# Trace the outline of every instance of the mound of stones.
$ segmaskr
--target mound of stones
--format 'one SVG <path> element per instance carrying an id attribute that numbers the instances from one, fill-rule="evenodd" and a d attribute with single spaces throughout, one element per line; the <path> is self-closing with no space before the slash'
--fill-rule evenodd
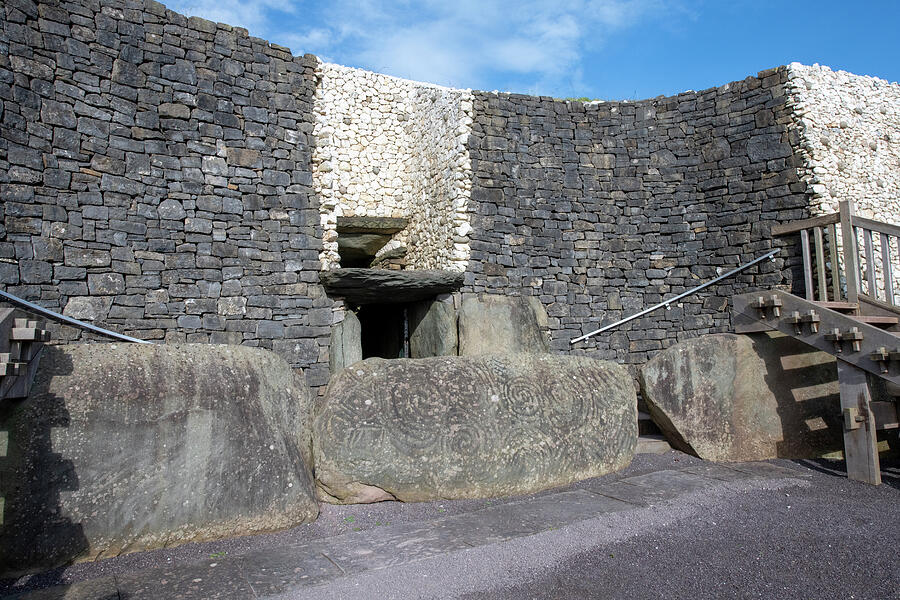
<path id="1" fill-rule="evenodd" d="M 372 358 L 352 365 L 335 376 L 314 414 L 314 453 L 320 498 L 333 503 L 359 503 L 395 499 L 405 501 L 489 497 L 529 493 L 612 472 L 627 466 L 634 456 L 637 434 L 636 398 L 631 376 L 619 365 L 583 357 L 522 354 L 387 360 Z"/>
<path id="2" fill-rule="evenodd" d="M 184 543 L 282 529 L 316 519 L 318 511 L 310 465 L 310 394 L 304 380 L 281 358 L 271 352 L 242 346 L 105 344 L 84 344 L 45 348 L 31 397 L 24 401 L 0 406 L 0 429 L 9 433 L 2 484 L 6 516 L 0 531 L 0 565 L 5 576 L 71 562 Z"/>
<path id="3" fill-rule="evenodd" d="M 821 456 L 843 448 L 836 365 L 832 357 L 789 337 L 773 333 L 752 335 L 716 334 L 681 342 L 658 354 L 643 367 L 640 374 L 641 392 L 653 419 L 673 445 L 686 452 L 710 461 L 751 461 L 775 458 L 808 458 Z"/>

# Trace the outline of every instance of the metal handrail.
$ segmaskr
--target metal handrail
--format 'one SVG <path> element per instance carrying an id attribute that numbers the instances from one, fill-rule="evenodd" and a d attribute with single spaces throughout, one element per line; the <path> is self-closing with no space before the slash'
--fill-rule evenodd
<path id="1" fill-rule="evenodd" d="M 151 342 L 122 334 L 99 327 L 58 313 L 3 291 L 0 291 L 0 298 L 23 308 L 59 322 L 119 340 L 129 342 L 147 344 Z"/>
<path id="2" fill-rule="evenodd" d="M 750 267 L 770 258 L 774 261 L 774 257 L 780 250 L 776 249 L 769 252 L 724 274 L 671 298 L 639 312 L 596 330 L 576 338 L 569 341 L 570 345 L 611 329 L 663 307 L 667 307 L 674 302 L 698 292 L 716 283 L 734 275 Z"/>

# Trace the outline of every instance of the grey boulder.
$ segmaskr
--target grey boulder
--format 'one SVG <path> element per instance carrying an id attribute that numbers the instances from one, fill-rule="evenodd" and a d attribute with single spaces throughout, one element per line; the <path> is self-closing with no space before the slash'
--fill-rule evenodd
<path id="1" fill-rule="evenodd" d="M 637 433 L 636 397 L 632 378 L 621 366 L 588 358 L 534 354 L 387 360 L 371 358 L 338 372 L 317 408 L 314 423 L 314 450 L 317 484 L 322 499 L 336 503 L 359 503 L 395 499 L 405 501 L 464 498 L 482 498 L 529 493 L 612 472 L 627 466 L 634 456 Z"/>
<path id="2" fill-rule="evenodd" d="M 716 334 L 681 342 L 658 354 L 642 367 L 640 375 L 641 392 L 653 419 L 673 445 L 684 451 L 711 461 L 751 461 L 775 458 L 808 458 L 821 456 L 842 449 L 839 395 L 835 362 L 832 357 L 789 337 L 774 333 L 752 335 Z"/>
<path id="3" fill-rule="evenodd" d="M 6 576 L 123 553 L 286 528 L 316 519 L 318 511 L 310 466 L 310 395 L 305 383 L 284 360 L 271 352 L 247 347 L 202 345 L 81 344 L 45 348 L 32 394 L 27 400 L 0 406 L 0 427 L 9 437 L 1 490 L 5 500 L 5 520 L 0 530 L 0 571 Z"/>
<path id="4" fill-rule="evenodd" d="M 522 353 L 544 353 L 549 351 L 546 333 L 548 326 L 547 314 L 541 302 L 535 297 L 517 297 L 485 294 L 480 296 L 468 295 L 463 298 L 458 316 L 459 338 L 459 355 L 463 356 L 483 354 Z"/>

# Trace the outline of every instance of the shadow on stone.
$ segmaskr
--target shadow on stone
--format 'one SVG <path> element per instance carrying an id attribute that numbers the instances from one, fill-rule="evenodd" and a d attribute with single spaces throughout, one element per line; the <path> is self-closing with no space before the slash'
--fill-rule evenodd
<path id="1" fill-rule="evenodd" d="M 53 377 L 68 375 L 72 372 L 72 363 L 61 356 L 44 362 L 53 368 L 43 370 L 42 376 L 36 382 L 30 398 L 20 401 L 8 401 L 0 405 L 0 430 L 8 432 L 8 451 L 1 461 L 0 494 L 4 499 L 4 511 L 0 533 L 0 576 L 11 577 L 38 569 L 68 564 L 89 547 L 81 524 L 72 522 L 61 509 L 60 494 L 78 489 L 79 481 L 73 462 L 54 452 L 53 429 L 69 427 L 71 417 L 63 399 L 47 391 Z M 11 581 L 0 582 L 0 592 L 15 591 Z M 47 585 L 59 583 L 58 576 L 50 575 Z M 44 348 L 45 353 L 59 353 L 56 348 Z"/>
<path id="2" fill-rule="evenodd" d="M 792 338 L 774 333 L 750 334 L 754 350 L 764 362 L 766 367 L 764 378 L 768 388 L 775 397 L 775 407 L 780 419 L 782 430 L 782 440 L 776 443 L 777 456 L 785 458 L 803 458 L 822 455 L 843 450 L 842 424 L 840 410 L 840 397 L 835 360 L 828 355 Z"/>

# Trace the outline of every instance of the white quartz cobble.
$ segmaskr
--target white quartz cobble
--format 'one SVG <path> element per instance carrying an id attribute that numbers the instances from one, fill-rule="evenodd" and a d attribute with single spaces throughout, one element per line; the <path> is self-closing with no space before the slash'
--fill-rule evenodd
<path id="1" fill-rule="evenodd" d="M 862 76 L 843 71 L 835 71 L 826 66 L 793 63 L 788 67 L 787 96 L 793 115 L 793 125 L 799 134 L 801 154 L 804 160 L 800 170 L 811 196 L 811 210 L 821 214 L 835 212 L 841 199 L 855 201 L 857 214 L 900 225 L 900 84 L 869 76 Z"/>
<path id="2" fill-rule="evenodd" d="M 468 237 L 471 227 L 468 214 L 472 169 L 467 146 L 472 126 L 473 97 L 469 90 L 458 90 L 410 81 L 320 61 L 317 71 L 318 84 L 315 99 L 313 186 L 320 199 L 320 221 L 323 228 L 323 248 L 320 254 L 323 271 L 339 266 L 337 218 L 343 216 L 403 217 L 409 220 L 407 228 L 396 235 L 383 251 L 403 247 L 407 249 L 406 259 L 411 268 L 465 271 L 470 256 Z"/>

